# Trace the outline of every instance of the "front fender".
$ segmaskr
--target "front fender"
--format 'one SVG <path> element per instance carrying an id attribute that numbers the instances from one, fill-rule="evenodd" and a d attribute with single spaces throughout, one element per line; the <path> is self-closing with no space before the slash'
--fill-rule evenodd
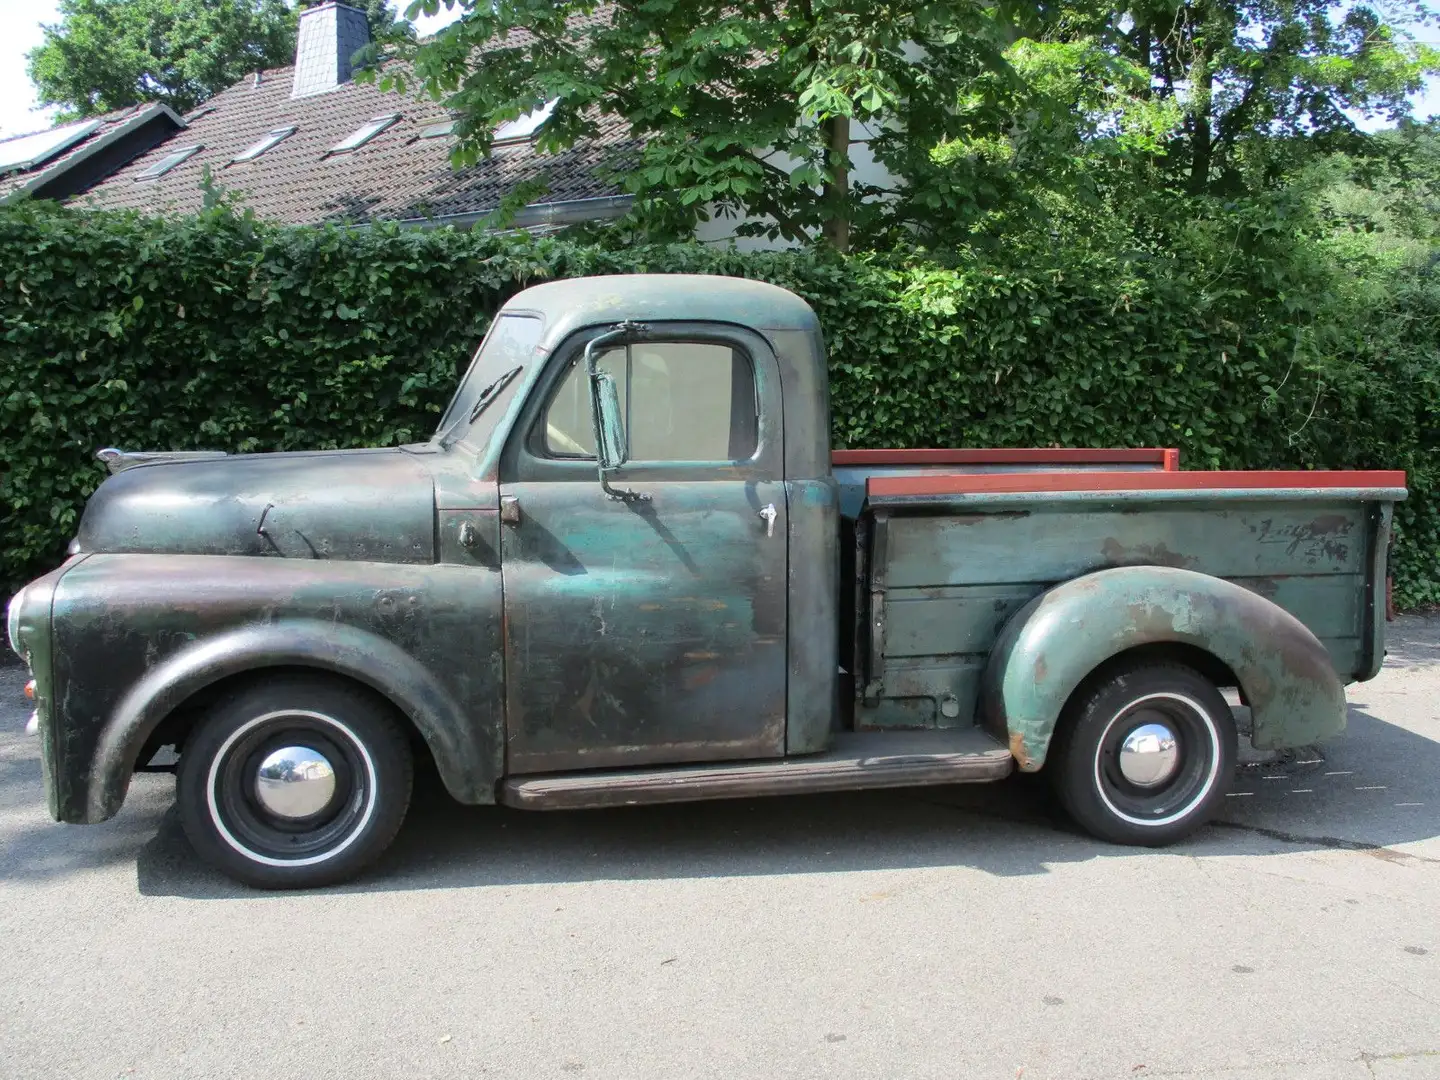
<path id="1" fill-rule="evenodd" d="M 493 756 L 491 747 L 480 745 L 479 732 L 467 719 L 464 709 L 415 659 L 391 641 L 356 627 L 307 619 L 283 619 L 272 623 L 244 626 L 195 641 L 147 671 L 125 695 L 102 728 L 89 778 L 85 821 L 98 822 L 114 816 L 122 805 L 137 758 L 150 734 L 165 717 L 194 693 L 228 676 L 281 666 L 311 667 L 355 679 L 379 692 L 411 719 L 430 748 L 445 787 L 457 799 L 466 803 L 493 802 L 493 790 L 481 781 L 489 770 L 472 766 Z"/>
<path id="2" fill-rule="evenodd" d="M 1324 646 L 1298 619 L 1270 601 L 1231 582 L 1192 571 L 1158 566 L 1106 569 L 1071 580 L 1040 595 L 1014 615 L 1002 631 L 987 662 L 980 693 L 980 722 L 1009 745 L 1022 771 L 1035 772 L 1043 766 L 1053 732 L 1067 701 L 1085 678 L 1107 660 L 1135 647 L 1168 643 L 1196 647 L 1215 657 L 1233 672 L 1252 711 L 1255 746 L 1265 748 L 1302 745 L 1333 736 L 1344 729 L 1346 708 L 1343 689 Z"/>

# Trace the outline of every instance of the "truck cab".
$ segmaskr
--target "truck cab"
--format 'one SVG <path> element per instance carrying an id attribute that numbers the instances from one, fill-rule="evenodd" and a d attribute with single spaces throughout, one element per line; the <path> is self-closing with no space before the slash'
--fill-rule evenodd
<path id="1" fill-rule="evenodd" d="M 1047 773 L 1078 822 L 1113 843 L 1168 844 L 1202 825 L 1222 796 L 1235 759 L 1236 722 L 1220 691 L 1234 686 L 1250 707 L 1258 746 L 1304 745 L 1344 727 L 1344 683 L 1373 676 L 1383 654 L 1383 594 L 1391 505 L 1405 494 L 1403 473 L 1184 473 L 1167 450 L 831 451 L 825 343 L 814 311 L 787 290 L 742 279 L 663 275 L 560 280 L 523 291 L 500 310 L 429 442 L 390 449 L 247 455 L 101 452 L 113 473 L 90 499 L 65 564 L 22 590 L 9 606 L 10 644 L 31 665 L 50 812 L 61 822 L 101 822 L 120 809 L 132 773 L 174 748 L 180 818 L 198 853 L 236 878 L 263 887 L 315 886 L 357 873 L 390 843 L 404 818 L 421 755 L 458 802 L 561 809 L 776 793 L 1000 780 L 1016 769 Z"/>

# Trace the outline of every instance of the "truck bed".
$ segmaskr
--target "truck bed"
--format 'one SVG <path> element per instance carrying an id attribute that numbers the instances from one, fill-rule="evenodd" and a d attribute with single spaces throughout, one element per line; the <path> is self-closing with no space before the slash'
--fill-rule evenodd
<path id="1" fill-rule="evenodd" d="M 865 493 L 855 527 L 857 636 L 850 657 L 861 702 L 856 727 L 947 727 L 970 723 L 984 660 L 1006 620 L 1034 596 L 1057 584 L 1100 569 L 1139 565 L 1180 567 L 1232 581 L 1273 601 L 1302 621 L 1323 642 L 1342 681 L 1369 679 L 1381 663 L 1385 593 L 1384 562 L 1392 504 L 1405 495 L 1403 472 L 1180 472 L 1163 469 L 1112 471 L 1045 469 L 1024 471 L 872 473 L 864 478 Z"/>

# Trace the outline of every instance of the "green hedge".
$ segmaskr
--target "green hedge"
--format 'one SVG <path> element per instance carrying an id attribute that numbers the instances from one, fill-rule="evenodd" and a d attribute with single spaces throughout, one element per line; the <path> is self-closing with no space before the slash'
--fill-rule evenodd
<path id="1" fill-rule="evenodd" d="M 612 250 L 572 243 L 449 231 L 303 229 L 266 226 L 221 208 L 181 221 L 69 211 L 36 204 L 0 209 L 0 443 L 5 459 L 0 576 L 13 586 L 57 562 L 85 499 L 104 475 L 92 456 L 96 448 L 265 450 L 388 444 L 427 437 L 491 314 L 510 294 L 546 278 L 600 273 L 694 271 L 761 278 L 793 289 L 817 308 L 830 348 L 836 446 L 1179 446 L 1188 468 L 1399 467 L 1410 472 L 1412 498 L 1401 510 L 1394 566 L 1401 605 L 1440 602 L 1440 521 L 1434 499 L 1440 419 L 1440 289 L 1426 269 L 1324 241 L 1236 247 L 1219 267 L 1177 251 L 1159 257 L 1022 246 L 950 265 L 877 257 L 823 259 L 803 254 L 742 254 L 689 247 Z"/>

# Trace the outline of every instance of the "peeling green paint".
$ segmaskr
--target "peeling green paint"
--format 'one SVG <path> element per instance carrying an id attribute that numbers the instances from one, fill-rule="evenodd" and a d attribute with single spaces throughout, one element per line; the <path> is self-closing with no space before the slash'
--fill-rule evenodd
<path id="1" fill-rule="evenodd" d="M 1324 645 L 1294 616 L 1249 590 L 1216 577 L 1172 567 L 1140 566 L 1097 571 L 1054 587 L 1032 601 L 1007 624 L 991 652 L 982 683 L 979 716 L 984 726 L 1009 742 L 1022 771 L 1036 771 L 1043 766 L 1055 726 L 1067 701 L 1084 679 L 1103 664 L 1137 647 L 1173 645 L 1199 649 L 1230 669 L 1253 712 L 1255 745 L 1264 748 L 1304 745 L 1339 734 L 1345 723 L 1345 694 Z"/>

